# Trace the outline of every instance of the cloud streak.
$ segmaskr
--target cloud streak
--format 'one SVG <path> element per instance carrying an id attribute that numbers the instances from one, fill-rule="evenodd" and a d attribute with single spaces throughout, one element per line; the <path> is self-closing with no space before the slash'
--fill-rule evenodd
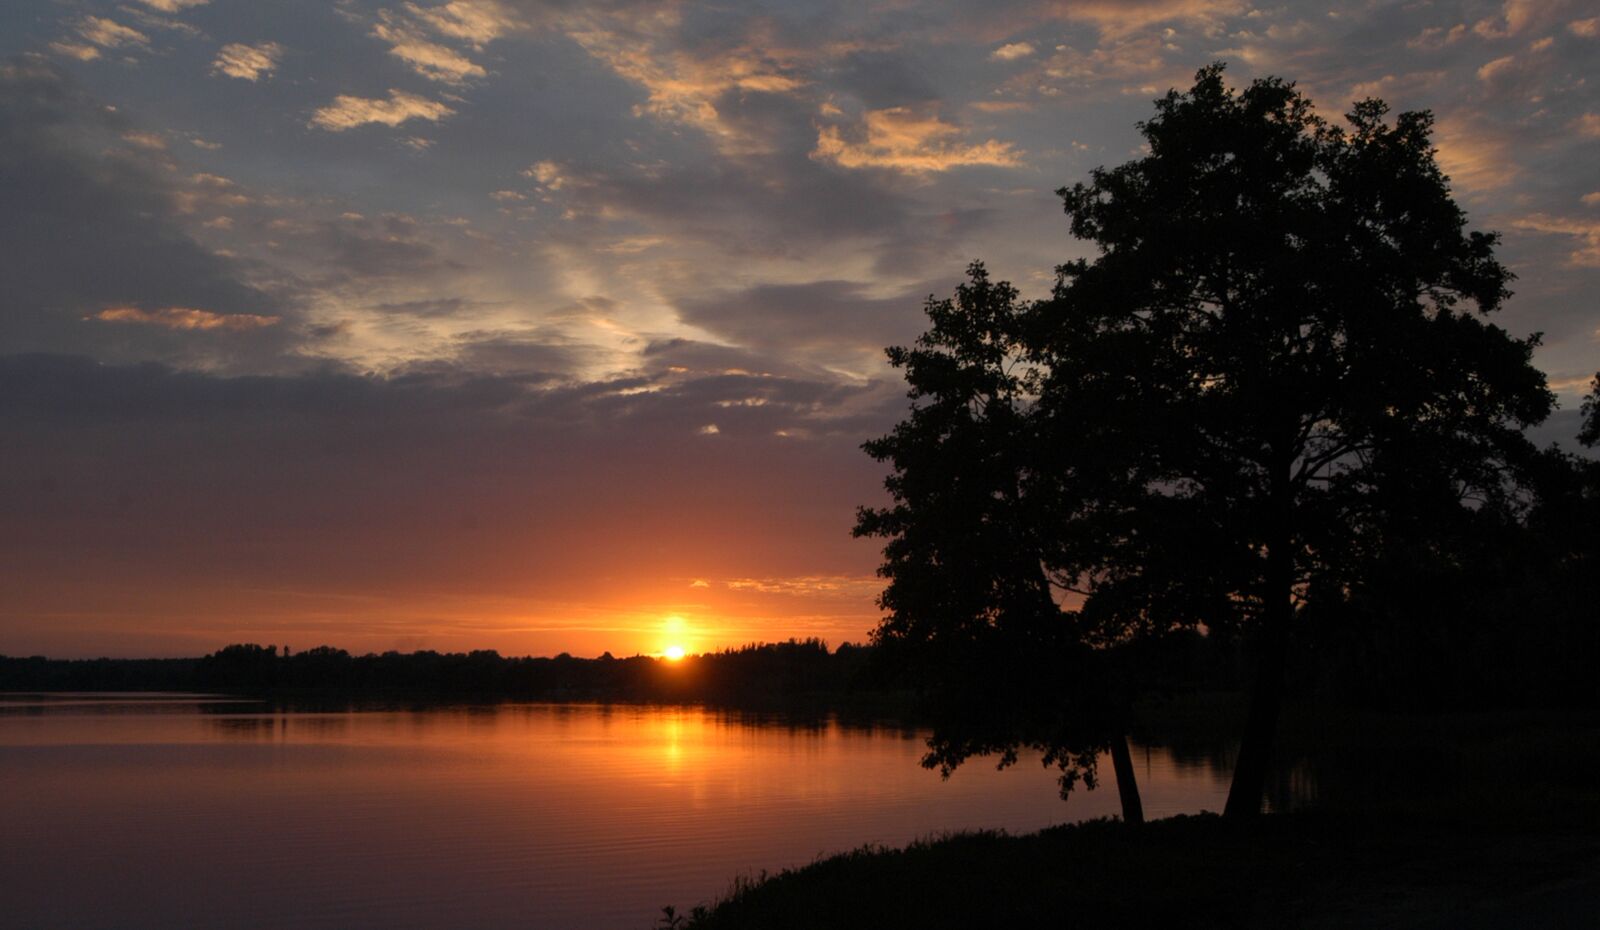
<path id="1" fill-rule="evenodd" d="M 281 322 L 281 317 L 255 314 L 221 314 L 201 309 L 178 307 L 167 307 L 150 310 L 127 306 L 105 308 L 86 318 L 109 323 L 149 325 L 172 330 L 224 331 L 246 331 L 273 326 Z"/>
<path id="2" fill-rule="evenodd" d="M 86 15 L 76 21 L 74 31 L 79 41 L 66 40 L 52 43 L 51 48 L 64 56 L 82 61 L 89 61 L 99 58 L 104 51 L 148 46 L 149 39 L 146 34 L 105 17 Z"/>
<path id="3" fill-rule="evenodd" d="M 317 110 L 309 122 L 309 126 L 331 132 L 340 132 L 366 125 L 373 124 L 396 127 L 412 120 L 436 122 L 455 113 L 453 109 L 441 102 L 397 89 L 391 89 L 387 98 L 364 98 L 351 95 L 338 95 L 332 103 Z"/>

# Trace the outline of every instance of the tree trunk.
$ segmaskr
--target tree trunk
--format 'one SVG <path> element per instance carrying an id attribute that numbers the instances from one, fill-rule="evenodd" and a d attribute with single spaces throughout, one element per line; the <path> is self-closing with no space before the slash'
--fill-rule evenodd
<path id="1" fill-rule="evenodd" d="M 1126 734 L 1118 734 L 1111 742 L 1110 748 L 1122 812 L 1122 819 L 1125 823 L 1136 824 L 1143 823 L 1144 819 L 1141 801 Z"/>
<path id="2" fill-rule="evenodd" d="M 1272 758 L 1284 691 L 1289 642 L 1294 611 L 1293 599 L 1294 569 L 1288 533 L 1281 528 L 1268 552 L 1266 574 L 1266 595 L 1262 629 L 1258 639 L 1257 666 L 1248 715 L 1224 813 L 1231 820 L 1259 815 Z"/>
<path id="3" fill-rule="evenodd" d="M 1276 632 L 1264 633 L 1248 715 L 1223 816 L 1231 819 L 1246 818 L 1259 814 L 1272 757 L 1283 694 L 1286 652 L 1283 644 L 1275 641 L 1287 638 Z"/>

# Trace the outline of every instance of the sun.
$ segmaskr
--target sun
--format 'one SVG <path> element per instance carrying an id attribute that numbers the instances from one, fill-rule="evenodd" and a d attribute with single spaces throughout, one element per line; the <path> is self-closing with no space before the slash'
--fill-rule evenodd
<path id="1" fill-rule="evenodd" d="M 663 657 L 670 661 L 678 661 L 684 658 L 686 654 L 684 647 L 677 645 L 670 645 L 662 653 Z"/>

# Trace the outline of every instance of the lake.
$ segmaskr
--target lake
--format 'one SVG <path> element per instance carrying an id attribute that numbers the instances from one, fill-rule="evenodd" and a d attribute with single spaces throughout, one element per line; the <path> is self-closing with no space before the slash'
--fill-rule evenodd
<path id="1" fill-rule="evenodd" d="M 683 909 L 722 894 L 736 875 L 773 871 L 867 843 L 897 845 L 946 831 L 991 828 L 1020 832 L 1118 812 L 1108 759 L 1102 769 L 1108 787 L 1059 800 L 1054 773 L 1028 759 L 1004 772 L 979 759 L 947 780 L 919 766 L 923 736 L 903 728 L 847 725 L 834 719 L 801 723 L 689 706 L 517 704 L 292 713 L 233 699 L 175 695 L 9 695 L 0 695 L 0 923 L 16 928 L 564 928 L 644 930 L 668 903 Z M 1157 749 L 1134 746 L 1147 817 L 1222 809 L 1227 774 Z"/>

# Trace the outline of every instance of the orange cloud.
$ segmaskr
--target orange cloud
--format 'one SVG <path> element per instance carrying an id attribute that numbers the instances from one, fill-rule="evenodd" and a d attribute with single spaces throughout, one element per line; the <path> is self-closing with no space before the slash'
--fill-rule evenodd
<path id="1" fill-rule="evenodd" d="M 282 47 L 272 41 L 253 46 L 241 43 L 231 43 L 222 47 L 212 64 L 212 72 L 253 82 L 273 72 L 282 53 Z"/>
<path id="2" fill-rule="evenodd" d="M 859 41 L 829 42 L 798 47 L 784 42 L 766 24 L 755 24 L 743 35 L 725 45 L 688 44 L 683 41 L 681 11 L 674 5 L 664 3 L 645 16 L 628 13 L 603 13 L 587 9 L 558 17 L 556 28 L 623 79 L 641 86 L 648 99 L 634 108 L 635 115 L 688 124 L 705 132 L 724 155 L 749 155 L 770 152 L 773 144 L 757 130 L 718 110 L 718 101 L 729 93 L 795 95 L 812 86 L 820 66 L 878 44 Z"/>
<path id="3" fill-rule="evenodd" d="M 405 62 L 420 76 L 452 85 L 461 85 L 470 79 L 487 77 L 487 72 L 484 68 L 460 53 L 425 37 L 414 27 L 397 19 L 384 10 L 373 30 L 374 36 L 390 44 L 390 54 Z"/>
<path id="4" fill-rule="evenodd" d="M 1121 36 L 1158 24 L 1177 21 L 1210 23 L 1224 16 L 1242 14 L 1250 8 L 1245 0 L 1054 0 L 1044 4 L 1040 13 L 1051 18 L 1092 22 L 1105 36 Z"/>
<path id="5" fill-rule="evenodd" d="M 1519 169 L 1507 140 L 1500 135 L 1485 131 L 1454 118 L 1439 120 L 1436 137 L 1438 163 L 1456 190 L 1472 193 L 1480 193 L 1504 187 L 1518 175 Z"/>
<path id="6" fill-rule="evenodd" d="M 700 57 L 679 51 L 662 51 L 638 42 L 636 38 L 605 29 L 579 29 L 568 34 L 591 55 L 608 66 L 618 75 L 645 88 L 647 101 L 635 108 L 635 114 L 686 123 L 706 132 L 728 154 L 755 154 L 766 150 L 767 146 L 725 120 L 713 101 L 726 92 L 737 90 L 756 93 L 789 94 L 807 83 L 790 71 L 794 63 L 778 60 L 769 54 L 746 48 Z"/>
<path id="7" fill-rule="evenodd" d="M 1480 80 L 1487 81 L 1493 80 L 1496 76 L 1510 68 L 1515 62 L 1515 56 L 1504 56 L 1493 60 L 1481 66 L 1477 71 L 1477 75 Z"/>
<path id="8" fill-rule="evenodd" d="M 833 125 L 820 127 L 816 148 L 810 156 L 815 160 L 832 162 L 846 168 L 886 168 L 912 174 L 939 172 L 962 166 L 983 165 L 1001 167 L 1015 167 L 1021 164 L 1021 152 L 1011 143 L 991 139 L 970 146 L 956 141 L 963 130 L 930 114 L 919 114 L 906 106 L 866 112 L 863 119 L 865 137 L 858 141 L 848 140 L 839 126 Z"/>
<path id="9" fill-rule="evenodd" d="M 84 42 L 78 43 L 62 41 L 53 42 L 50 47 L 60 54 L 86 61 L 98 58 L 102 49 L 113 49 L 134 46 L 147 46 L 149 40 L 145 34 L 107 18 L 92 16 L 84 16 L 75 23 L 75 31 Z"/>
<path id="10" fill-rule="evenodd" d="M 1034 46 L 1027 42 L 1017 42 L 1003 45 L 995 49 L 990 55 L 991 60 L 1012 61 L 1033 55 L 1036 51 Z"/>
<path id="11" fill-rule="evenodd" d="M 884 582 L 875 576 L 828 575 L 767 578 L 739 578 L 726 581 L 724 586 L 733 591 L 744 591 L 765 594 L 781 594 L 795 596 L 830 596 L 872 599 L 883 589 Z"/>
<path id="12" fill-rule="evenodd" d="M 146 310 L 130 306 L 118 306 L 104 309 L 86 318 L 104 322 L 151 325 L 173 330 L 224 331 L 246 331 L 268 327 L 278 324 L 282 318 L 276 316 L 249 314 L 221 314 L 201 309 L 174 307 Z"/>
<path id="13" fill-rule="evenodd" d="M 522 26 L 514 13 L 498 0 L 452 0 L 439 6 L 422 7 L 414 3 L 405 4 L 407 12 L 442 36 L 467 42 L 479 47 Z"/>
<path id="14" fill-rule="evenodd" d="M 1525 29 L 1534 18 L 1538 5 L 1532 0 L 1506 0 L 1499 14 L 1482 19 L 1474 25 L 1473 31 L 1484 38 L 1505 38 L 1519 33 Z"/>
<path id="15" fill-rule="evenodd" d="M 312 127 L 337 132 L 368 124 L 378 124 L 394 127 L 413 119 L 435 122 L 454 113 L 453 109 L 442 103 L 397 89 L 390 89 L 388 100 L 340 95 L 329 105 L 317 110 L 308 124 Z"/>

